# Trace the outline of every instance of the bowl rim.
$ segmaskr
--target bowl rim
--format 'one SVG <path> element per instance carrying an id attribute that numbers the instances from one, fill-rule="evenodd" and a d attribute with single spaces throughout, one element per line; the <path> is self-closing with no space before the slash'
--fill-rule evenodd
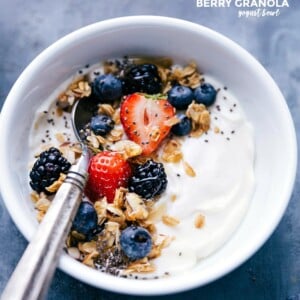
<path id="1" fill-rule="evenodd" d="M 296 177 L 297 161 L 297 143 L 295 130 L 292 118 L 287 105 L 283 96 L 277 85 L 269 74 L 264 68 L 250 53 L 233 41 L 221 34 L 204 26 L 181 19 L 173 18 L 163 16 L 141 15 L 139 16 L 129 16 L 110 19 L 91 24 L 81 28 L 61 38 L 43 51 L 29 64 L 16 81 L 8 95 L 2 109 L 0 124 L 1 132 L 7 130 L 5 121 L 13 112 L 13 103 L 21 96 L 22 86 L 38 69 L 40 64 L 49 58 L 59 53 L 61 49 L 81 39 L 86 35 L 122 26 L 156 25 L 160 25 L 184 28 L 188 31 L 195 31 L 200 32 L 206 37 L 229 48 L 240 56 L 247 60 L 249 65 L 256 69 L 267 85 L 271 86 L 274 90 L 274 94 L 277 94 L 278 102 L 285 117 L 286 126 L 289 130 L 291 152 L 290 160 L 293 167 L 288 175 L 290 179 L 289 183 L 284 192 L 277 214 L 259 234 L 256 238 L 256 242 L 243 253 L 236 257 L 234 262 L 229 260 L 223 269 L 218 271 L 212 271 L 201 281 L 195 276 L 189 276 L 179 275 L 181 280 L 173 280 L 172 278 L 156 279 L 154 285 L 152 280 L 146 280 L 141 284 L 137 285 L 135 281 L 116 277 L 100 273 L 76 261 L 64 253 L 60 258 L 59 264 L 59 268 L 68 274 L 77 279 L 90 285 L 112 291 L 113 292 L 135 295 L 159 295 L 175 293 L 202 286 L 211 282 L 221 277 L 235 269 L 252 256 L 265 242 L 271 235 L 279 223 L 286 209 L 293 190 L 294 182 Z M 13 184 L 4 179 L 0 181 L 0 188 L 4 203 L 11 217 L 21 233 L 29 241 L 35 229 L 24 226 L 24 220 L 21 220 L 19 212 L 15 210 L 10 198 L 13 193 Z M 5 146 L 0 147 L 0 165 L 5 167 Z M 93 276 L 93 272 L 97 272 L 98 276 Z"/>

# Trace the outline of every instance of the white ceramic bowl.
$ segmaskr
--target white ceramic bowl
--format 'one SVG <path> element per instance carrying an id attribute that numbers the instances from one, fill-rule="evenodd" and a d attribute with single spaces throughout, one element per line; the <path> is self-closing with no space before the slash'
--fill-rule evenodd
<path id="1" fill-rule="evenodd" d="M 272 233 L 279 222 L 287 206 L 294 182 L 297 159 L 295 131 L 292 120 L 283 96 L 269 74 L 251 55 L 229 39 L 207 28 L 181 20 L 163 17 L 139 16 L 108 20 L 88 26 L 66 36 L 41 53 L 25 70 L 14 85 L 3 107 L 1 119 L 1 133 L 0 163 L 2 175 L 0 182 L 3 199 L 12 218 L 25 237 L 30 240 L 37 228 L 37 224 L 29 195 L 27 157 L 28 153 L 27 144 L 30 126 L 36 110 L 44 99 L 62 82 L 87 63 L 95 63 L 103 59 L 128 55 L 155 55 L 171 57 L 180 62 L 187 62 L 193 58 L 204 73 L 208 73 L 227 85 L 240 101 L 249 120 L 253 124 L 255 132 L 256 156 L 255 165 L 256 189 L 245 219 L 230 240 L 218 251 L 187 273 L 165 279 L 138 281 L 110 276 L 87 267 L 64 254 L 60 257 L 59 268 L 74 277 L 93 286 L 122 293 L 151 295 L 177 292 L 204 285 L 228 273 L 253 255 Z"/>

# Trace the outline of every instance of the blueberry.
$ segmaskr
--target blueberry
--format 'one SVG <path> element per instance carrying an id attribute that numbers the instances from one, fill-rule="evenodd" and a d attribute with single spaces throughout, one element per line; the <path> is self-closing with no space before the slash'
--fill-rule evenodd
<path id="1" fill-rule="evenodd" d="M 97 239 L 97 237 L 103 230 L 105 226 L 105 224 L 100 224 L 102 225 L 96 225 L 98 226 L 94 229 L 90 231 L 89 232 L 85 237 L 87 241 L 91 241 Z"/>
<path id="2" fill-rule="evenodd" d="M 168 100 L 171 104 L 173 106 L 178 109 L 185 109 L 192 103 L 194 96 L 193 91 L 188 87 L 179 85 L 175 85 L 168 93 Z"/>
<path id="3" fill-rule="evenodd" d="M 97 228 L 98 219 L 97 214 L 92 204 L 88 202 L 84 201 L 80 205 L 75 218 L 73 222 L 72 229 L 84 235 L 88 235 L 91 232 Z"/>
<path id="4" fill-rule="evenodd" d="M 122 231 L 120 239 L 120 244 L 122 249 L 125 254 L 129 259 L 134 260 L 140 259 L 145 257 L 150 253 L 152 246 L 152 241 L 150 233 L 145 229 L 142 227 L 135 226 L 131 225 L 133 226 L 128 227 Z"/>
<path id="5" fill-rule="evenodd" d="M 93 95 L 98 99 L 101 101 L 107 101 L 109 102 L 118 99 L 122 96 L 122 84 L 120 80 L 111 74 L 106 74 L 108 75 L 101 75 L 95 78 L 93 82 L 92 87 Z"/>
<path id="6" fill-rule="evenodd" d="M 205 106 L 209 106 L 213 104 L 215 102 L 217 93 L 215 89 L 212 85 L 208 83 L 205 83 L 203 84 L 194 90 L 194 97 L 196 102 L 204 104 Z"/>
<path id="7" fill-rule="evenodd" d="M 183 136 L 187 135 L 191 132 L 192 128 L 192 124 L 191 121 L 186 115 L 182 114 L 177 114 L 177 118 L 181 121 L 180 122 L 172 126 L 171 132 L 176 135 L 179 136 Z"/>
<path id="8" fill-rule="evenodd" d="M 91 129 L 96 135 L 100 135 L 103 136 L 110 132 L 113 128 L 114 126 L 114 122 L 109 116 L 105 115 L 97 115 L 93 117 L 92 118 L 90 124 Z"/>

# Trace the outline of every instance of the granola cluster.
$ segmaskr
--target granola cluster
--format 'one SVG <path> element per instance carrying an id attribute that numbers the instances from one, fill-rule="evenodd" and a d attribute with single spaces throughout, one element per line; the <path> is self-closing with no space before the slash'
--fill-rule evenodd
<path id="1" fill-rule="evenodd" d="M 83 77 L 79 79 L 78 79 L 70 84 L 66 90 L 66 91 L 59 95 L 58 99 L 58 103 L 57 101 L 59 107 L 65 109 L 63 108 L 71 107 L 75 102 L 76 101 L 82 98 L 87 97 L 91 95 L 91 87 L 87 79 L 88 78 Z"/>

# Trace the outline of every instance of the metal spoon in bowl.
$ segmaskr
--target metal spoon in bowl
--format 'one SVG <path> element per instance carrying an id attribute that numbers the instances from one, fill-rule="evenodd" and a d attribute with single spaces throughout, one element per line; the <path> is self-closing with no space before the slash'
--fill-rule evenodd
<path id="1" fill-rule="evenodd" d="M 43 299 L 47 291 L 50 284 L 60 256 L 66 238 L 71 228 L 72 223 L 82 199 L 83 190 L 88 176 L 87 171 L 88 165 L 90 158 L 90 153 L 87 146 L 82 143 L 82 154 L 77 164 L 71 167 L 64 182 L 59 189 L 54 198 L 50 207 L 38 228 L 35 234 L 10 278 L 1 296 L 1 300 L 30 300 Z M 86 98 L 87 102 L 79 100 L 74 106 L 72 112 L 72 122 L 76 137 L 80 140 L 79 130 L 90 120 L 92 113 L 88 113 L 95 107 Z"/>

